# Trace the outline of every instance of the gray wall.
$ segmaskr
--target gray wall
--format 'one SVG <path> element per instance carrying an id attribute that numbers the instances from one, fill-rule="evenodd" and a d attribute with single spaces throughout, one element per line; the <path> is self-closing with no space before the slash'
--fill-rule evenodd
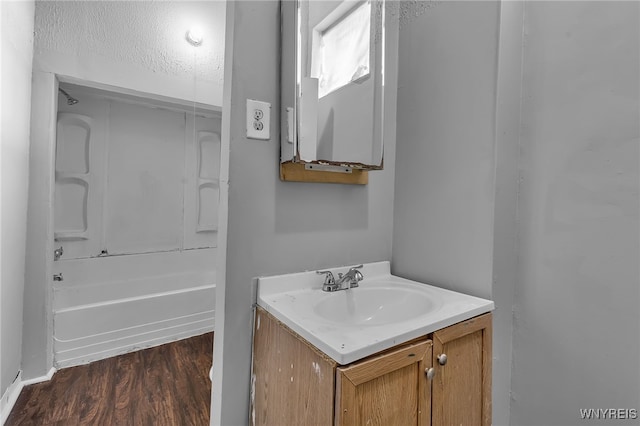
<path id="1" fill-rule="evenodd" d="M 2 89 L 1 122 L 1 192 L 2 196 L 0 200 L 1 214 L 0 313 L 0 397 L 4 394 L 7 388 L 14 380 L 21 366 L 22 316 L 22 308 L 24 281 L 29 145 L 29 134 L 34 16 L 34 4 L 31 0 L 22 2 L 0 2 L 1 36 L 1 85 Z"/>
<path id="2" fill-rule="evenodd" d="M 216 312 L 216 337 L 214 355 L 213 424 L 243 425 L 248 423 L 252 322 L 252 281 L 254 277 L 390 259 L 391 252 L 394 168 L 395 160 L 395 125 L 386 127 L 385 170 L 370 173 L 368 186 L 283 182 L 279 180 L 279 48 L 279 1 L 250 1 L 229 3 L 228 12 L 232 25 L 226 60 L 227 80 L 224 94 L 223 139 L 228 131 L 230 147 L 228 191 L 228 243 L 224 289 L 218 288 Z M 267 141 L 250 140 L 245 138 L 245 103 L 247 98 L 271 102 L 271 139 Z M 395 105 L 395 96 L 393 92 L 387 99 L 388 105 Z M 390 63 L 398 59 L 392 56 Z"/>
<path id="3" fill-rule="evenodd" d="M 581 425 L 579 408 L 638 408 L 640 359 L 639 268 L 639 82 L 639 5 L 634 2 L 551 2 L 501 3 L 485 2 L 471 3 L 430 3 L 416 12 L 401 10 L 397 153 L 392 272 L 496 300 L 494 343 L 494 424 L 535 425 Z M 635 424 L 638 420 L 625 420 L 620 424 Z"/>
<path id="4" fill-rule="evenodd" d="M 496 234 L 496 270 L 501 270 L 500 277 L 494 276 L 494 207 L 498 202 L 500 218 L 514 225 L 516 198 L 513 187 L 517 178 L 515 168 L 516 154 L 505 151 L 503 157 L 496 157 L 496 144 L 517 147 L 517 117 L 509 115 L 519 109 L 519 93 L 512 90 L 520 87 L 519 61 L 500 61 L 501 70 L 512 79 L 501 87 L 503 105 L 498 109 L 500 138 L 496 139 L 496 103 L 499 41 L 504 40 L 501 48 L 517 50 L 522 28 L 522 14 L 516 10 L 502 11 L 507 28 L 503 37 L 500 33 L 501 9 L 513 7 L 509 2 L 457 2 L 404 4 L 399 9 L 401 19 L 399 58 L 397 129 L 397 151 L 392 266 L 394 274 L 486 298 L 495 296 L 493 364 L 493 422 L 497 425 L 509 424 L 511 353 L 511 321 L 513 261 L 515 229 Z M 496 176 L 496 159 L 513 167 Z M 494 282 L 506 290 L 497 295 L 493 291 Z M 496 179 L 505 190 L 496 195 Z M 516 46 L 506 45 L 511 40 L 515 40 Z"/>
<path id="5" fill-rule="evenodd" d="M 494 181 L 494 123 L 499 4 L 495 2 L 446 2 L 403 24 L 400 31 L 397 126 L 397 164 L 393 242 L 393 272 L 399 275 L 487 298 L 491 297 Z"/>
<path id="6" fill-rule="evenodd" d="M 587 423 L 580 420 L 579 408 L 640 408 L 640 352 L 639 219 L 639 140 L 640 11 L 638 2 L 531 2 L 526 4 L 522 124 L 521 185 L 519 210 L 520 260 L 514 323 L 512 424 L 521 425 L 576 425 Z M 637 420 L 606 421 L 606 424 L 637 424 Z"/>

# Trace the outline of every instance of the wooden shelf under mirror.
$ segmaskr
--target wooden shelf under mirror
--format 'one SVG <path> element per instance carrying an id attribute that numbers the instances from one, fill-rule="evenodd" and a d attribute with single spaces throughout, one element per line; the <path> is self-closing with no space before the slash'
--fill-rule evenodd
<path id="1" fill-rule="evenodd" d="M 368 170 L 353 169 L 348 173 L 337 172 L 333 171 L 309 170 L 305 169 L 305 163 L 286 162 L 280 164 L 280 177 L 281 181 L 300 182 L 327 183 L 349 184 L 364 185 L 368 184 Z"/>

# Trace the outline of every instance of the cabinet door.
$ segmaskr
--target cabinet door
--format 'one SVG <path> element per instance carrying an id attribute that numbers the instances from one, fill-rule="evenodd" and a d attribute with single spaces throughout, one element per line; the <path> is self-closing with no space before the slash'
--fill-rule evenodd
<path id="1" fill-rule="evenodd" d="M 491 326 L 491 314 L 485 314 L 440 330 L 433 334 L 433 363 L 436 373 L 433 383 L 432 422 L 433 426 L 459 425 L 464 426 L 491 426 L 491 354 L 492 349 Z"/>
<path id="2" fill-rule="evenodd" d="M 416 343 L 344 368 L 338 368 L 336 376 L 336 425 L 379 425 L 383 426 L 394 425 L 413 425 L 426 426 L 430 424 L 431 384 L 426 375 L 426 370 L 431 367 L 432 351 L 432 341 Z"/>
<path id="3" fill-rule="evenodd" d="M 261 308 L 257 308 L 255 320 L 250 423 L 253 426 L 275 426 L 302 425 L 329 426 L 333 423 L 335 375 L 336 363 L 321 353 Z"/>

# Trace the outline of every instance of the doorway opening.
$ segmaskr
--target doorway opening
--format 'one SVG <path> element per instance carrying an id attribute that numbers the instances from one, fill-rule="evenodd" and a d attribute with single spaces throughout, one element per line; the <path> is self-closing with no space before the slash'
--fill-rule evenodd
<path id="1" fill-rule="evenodd" d="M 221 113 L 217 110 L 69 83 L 61 82 L 57 106 L 53 224 L 54 253 L 52 290 L 54 367 L 59 368 L 73 366 L 213 331 L 215 302 L 219 188 Z"/>

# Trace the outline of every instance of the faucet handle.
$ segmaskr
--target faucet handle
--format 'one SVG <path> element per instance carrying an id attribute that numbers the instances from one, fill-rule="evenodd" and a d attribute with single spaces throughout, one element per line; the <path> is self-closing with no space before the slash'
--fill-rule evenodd
<path id="1" fill-rule="evenodd" d="M 362 276 L 362 273 L 357 269 L 363 267 L 363 264 L 359 265 L 350 267 L 346 274 L 340 273 L 338 273 L 339 278 L 341 278 L 346 275 L 351 275 L 349 274 L 355 275 L 360 274 L 358 275 Z"/>
<path id="2" fill-rule="evenodd" d="M 316 271 L 317 274 L 325 274 L 325 279 L 322 288 L 323 291 L 332 292 L 336 290 L 337 288 L 336 281 L 335 283 L 335 278 L 332 272 L 327 270 L 328 271 Z"/>
<path id="3" fill-rule="evenodd" d="M 335 278 L 332 272 L 328 270 L 324 271 L 319 271 L 319 270 L 315 272 L 318 274 L 325 274 L 325 284 L 335 284 Z"/>
<path id="4" fill-rule="evenodd" d="M 355 267 L 353 268 L 354 274 L 354 276 L 350 286 L 352 287 L 350 288 L 358 287 L 359 285 L 358 283 L 364 279 L 364 276 L 360 270 L 355 269 L 359 267 Z M 363 266 L 358 266 L 361 267 Z"/>

